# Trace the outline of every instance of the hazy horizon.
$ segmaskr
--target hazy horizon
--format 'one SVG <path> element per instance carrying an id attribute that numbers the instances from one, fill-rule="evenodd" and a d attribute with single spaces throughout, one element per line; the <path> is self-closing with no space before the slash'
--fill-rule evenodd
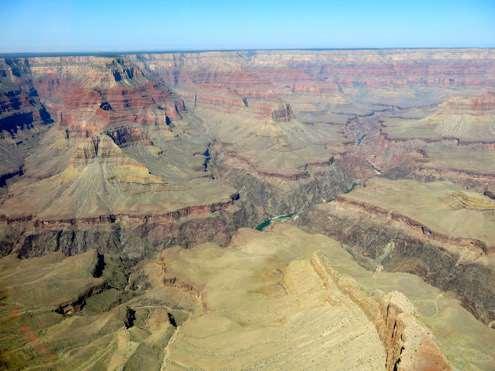
<path id="1" fill-rule="evenodd" d="M 309 0 L 304 2 L 278 1 L 264 2 L 257 0 L 241 5 L 222 0 L 173 2 L 165 1 L 84 1 L 68 1 L 58 0 L 42 2 L 23 0 L 5 4 L 0 10 L 3 21 L 0 43 L 0 54 L 21 53 L 44 54 L 156 52 L 238 50 L 343 49 L 437 48 L 495 48 L 495 2 L 486 0 L 452 2 L 441 0 L 433 4 L 423 0 L 405 4 L 389 1 L 374 2 L 360 1 L 327 3 L 321 0 Z"/>
<path id="2" fill-rule="evenodd" d="M 109 56 L 147 54 L 169 54 L 182 53 L 186 54 L 191 53 L 207 53 L 222 52 L 226 53 L 231 52 L 291 52 L 306 51 L 310 52 L 341 51 L 351 51 L 382 50 L 386 51 L 401 50 L 459 50 L 482 49 L 495 49 L 495 46 L 477 47 L 466 47 L 462 46 L 454 47 L 399 47 L 381 47 L 345 48 L 293 48 L 264 48 L 244 49 L 240 48 L 236 49 L 187 49 L 165 50 L 113 50 L 93 51 L 89 50 L 81 51 L 61 51 L 39 52 L 0 52 L 0 57 L 35 57 L 39 56 L 43 57 L 58 56 L 100 56 L 102 57 Z"/>

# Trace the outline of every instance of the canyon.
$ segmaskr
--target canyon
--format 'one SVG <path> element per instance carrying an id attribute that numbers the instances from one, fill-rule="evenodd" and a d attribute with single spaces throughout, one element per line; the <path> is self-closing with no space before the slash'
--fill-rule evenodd
<path id="1" fill-rule="evenodd" d="M 102 369 L 281 369 L 492 370 L 495 366 L 495 98 L 495 49 L 380 49 L 374 50 L 285 50 L 41 56 L 4 56 L 0 65 L 0 368 Z"/>

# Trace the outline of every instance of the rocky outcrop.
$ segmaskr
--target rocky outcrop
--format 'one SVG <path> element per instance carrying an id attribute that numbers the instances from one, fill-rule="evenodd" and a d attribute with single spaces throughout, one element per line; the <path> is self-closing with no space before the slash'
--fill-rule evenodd
<path id="1" fill-rule="evenodd" d="M 33 83 L 29 60 L 20 58 L 18 59 L 8 59 L 0 60 L 0 137 L 7 133 L 11 136 L 16 136 L 19 131 L 31 129 L 41 125 L 48 125 L 54 122 L 50 114 L 40 100 L 39 94 Z"/>
<path id="2" fill-rule="evenodd" d="M 311 210 L 299 218 L 299 223 L 306 229 L 333 237 L 345 243 L 351 254 L 364 266 L 373 270 L 380 266 L 387 271 L 401 271 L 415 274 L 421 277 L 427 282 L 443 290 L 455 292 L 465 308 L 486 325 L 495 318 L 492 309 L 495 304 L 495 292 L 492 283 L 495 278 L 495 271 L 489 266 L 477 261 L 479 254 L 473 255 L 471 259 L 461 258 L 461 253 L 429 239 L 421 237 L 382 218 L 379 213 L 374 213 L 372 209 L 367 209 L 366 214 L 351 212 L 340 212 L 332 204 L 327 207 L 319 207 Z M 392 242 L 394 247 L 389 249 Z"/>
<path id="3" fill-rule="evenodd" d="M 352 200 L 343 196 L 338 196 L 335 201 L 340 207 L 347 208 L 355 208 L 359 210 L 370 214 L 374 216 L 379 216 L 406 227 L 410 233 L 420 237 L 426 238 L 430 242 L 438 245 L 443 246 L 447 249 L 452 245 L 467 249 L 475 254 L 475 256 L 484 256 L 495 251 L 495 246 L 489 246 L 484 242 L 480 240 L 460 237 L 454 237 L 432 230 L 427 226 L 408 216 L 392 211 L 361 201 Z"/>
<path id="4" fill-rule="evenodd" d="M 11 230 L 8 234 L 17 234 L 17 242 L 0 241 L 2 245 L 0 251 L 2 255 L 8 254 L 15 251 L 20 258 L 25 258 L 44 255 L 50 252 L 58 251 L 68 256 L 79 254 L 90 249 L 96 249 L 103 252 L 123 252 L 131 256 L 142 258 L 148 255 L 157 249 L 178 244 L 186 247 L 203 242 L 212 241 L 223 245 L 229 242 L 232 234 L 239 226 L 243 226 L 247 223 L 243 213 L 234 203 L 239 199 L 239 195 L 233 195 L 230 201 L 208 205 L 186 207 L 159 215 L 125 215 L 121 214 L 100 216 L 91 218 L 77 218 L 61 220 L 44 220 L 31 216 L 19 218 L 0 217 L 2 224 Z M 133 245 L 139 241 L 143 245 L 143 249 L 135 251 L 133 246 L 128 244 L 132 241 Z"/>
<path id="5" fill-rule="evenodd" d="M 8 179 L 13 180 L 23 175 L 24 160 L 30 153 L 32 147 L 37 144 L 41 135 L 48 129 L 54 121 L 50 113 L 43 103 L 33 82 L 29 60 L 21 58 L 0 59 L 0 188 L 5 187 Z"/>
<path id="6" fill-rule="evenodd" d="M 485 112 L 495 110 L 495 92 L 488 91 L 476 96 L 472 97 L 465 98 L 461 97 L 452 98 L 446 101 L 443 105 L 448 110 L 460 113 L 472 113 L 481 115 Z"/>
<path id="7" fill-rule="evenodd" d="M 96 295 L 100 293 L 107 288 L 108 285 L 105 281 L 104 283 L 90 287 L 80 294 L 77 299 L 66 302 L 59 305 L 54 311 L 59 314 L 66 316 L 72 315 L 82 310 L 86 304 L 86 300 L 91 296 Z"/>
<path id="8" fill-rule="evenodd" d="M 272 112 L 272 119 L 277 122 L 287 122 L 291 120 L 294 116 L 294 114 L 292 108 L 289 104 L 282 104 L 279 108 L 273 111 Z"/>
<path id="9" fill-rule="evenodd" d="M 125 314 L 123 322 L 126 329 L 128 329 L 134 326 L 134 322 L 136 321 L 136 311 L 133 309 L 129 307 L 127 307 L 125 313 Z"/>
<path id="10" fill-rule="evenodd" d="M 481 193 L 485 192 L 486 188 L 490 188 L 495 189 L 495 173 L 487 173 L 478 171 L 474 171 L 466 169 L 459 169 L 444 167 L 440 167 L 436 168 L 432 166 L 425 167 L 420 165 L 411 170 L 410 177 L 421 181 L 444 180 L 448 180 L 464 186 L 468 189 L 474 189 Z M 489 197 L 486 193 L 485 195 Z"/>
<path id="11" fill-rule="evenodd" d="M 67 229 L 50 230 L 46 230 L 39 228 L 31 232 L 26 231 L 16 245 L 11 251 L 16 251 L 19 258 L 28 258 L 45 255 L 51 252 L 60 252 L 67 256 L 71 256 L 79 254 L 93 248 L 106 252 L 110 251 L 114 252 L 122 250 L 123 243 L 121 230 L 118 226 L 107 230 L 95 224 L 92 229 L 86 229 L 75 227 Z"/>
<path id="12" fill-rule="evenodd" d="M 240 201 L 241 213 L 244 213 L 249 226 L 255 227 L 259 221 L 268 216 L 297 213 L 303 212 L 323 200 L 332 200 L 339 194 L 346 191 L 351 187 L 352 179 L 337 163 L 332 162 L 321 167 L 315 172 L 305 172 L 295 175 L 289 175 L 277 173 L 262 173 L 251 170 L 238 169 L 224 166 L 221 160 L 216 155 L 214 174 L 235 187 L 242 190 L 242 197 Z M 272 177 L 290 182 L 288 189 L 281 189 L 271 182 Z"/>
<path id="13" fill-rule="evenodd" d="M 141 127 L 136 127 L 123 126 L 114 128 L 107 130 L 107 134 L 111 137 L 115 144 L 116 144 L 120 147 L 125 147 L 133 144 L 134 143 L 140 143 L 144 145 L 152 145 L 153 143 L 149 138 Z"/>
<path id="14" fill-rule="evenodd" d="M 68 128 L 71 132 L 94 135 L 112 125 L 116 126 L 132 123 L 143 125 L 156 124 L 162 126 L 166 115 L 174 119 L 179 118 L 186 109 L 185 104 L 166 84 L 159 80 L 154 80 L 140 68 L 129 58 L 119 57 L 114 59 L 104 57 L 100 58 L 88 57 L 75 58 L 67 57 L 65 58 L 34 58 L 30 60 L 34 83 L 39 93 L 46 101 L 47 106 L 62 126 Z"/>
<path id="15" fill-rule="evenodd" d="M 331 267 L 326 256 L 318 252 L 312 256 L 311 262 L 314 268 L 323 279 L 331 279 L 337 286 L 341 290 L 359 306 L 374 325 L 385 349 L 386 355 L 385 370 L 390 371 L 416 371 L 427 370 L 444 371 L 452 369 L 436 342 L 432 333 L 417 320 L 414 306 L 405 295 L 397 291 L 393 291 L 383 296 L 371 297 L 365 293 L 353 279 L 343 275 Z"/>
<path id="16" fill-rule="evenodd" d="M 391 292 L 382 299 L 380 315 L 376 320 L 379 324 L 377 328 L 387 351 L 387 356 L 386 367 L 387 371 L 432 370 L 450 370 L 452 369 L 436 343 L 431 333 L 414 318 L 414 307 L 404 295 L 398 292 Z"/>

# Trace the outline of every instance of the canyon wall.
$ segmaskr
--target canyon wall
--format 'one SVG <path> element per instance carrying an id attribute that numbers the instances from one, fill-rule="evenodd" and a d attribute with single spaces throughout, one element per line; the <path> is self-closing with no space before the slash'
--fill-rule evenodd
<path id="1" fill-rule="evenodd" d="M 334 204 L 313 209 L 299 219 L 299 223 L 311 231 L 323 233 L 344 242 L 353 256 L 370 270 L 384 269 L 390 271 L 400 271 L 415 274 L 423 278 L 427 282 L 446 291 L 455 292 L 465 307 L 477 318 L 488 325 L 495 318 L 492 309 L 495 304 L 495 294 L 492 282 L 495 278 L 495 271 L 491 265 L 486 263 L 487 253 L 469 243 L 459 246 L 446 245 L 430 236 L 427 229 L 419 234 L 400 224 L 394 224 L 388 217 L 384 218 L 375 212 L 373 208 L 367 208 L 362 211 L 342 212 L 343 205 L 338 206 Z"/>
<path id="2" fill-rule="evenodd" d="M 301 214 L 301 223 L 334 236 L 346 243 L 363 264 L 382 255 L 393 235 L 396 250 L 381 263 L 385 269 L 411 271 L 444 290 L 454 290 L 473 314 L 486 324 L 493 320 L 493 272 L 490 258 L 494 241 L 455 237 L 424 225 L 428 240 L 411 238 L 384 224 L 373 225 L 373 217 L 357 222 L 339 215 L 317 215 L 314 208 L 356 188 L 364 189 L 369 178 L 414 179 L 423 182 L 447 179 L 479 193 L 492 194 L 495 189 L 493 174 L 495 51 L 490 49 L 213 52 L 91 56 L 0 58 L 0 250 L 3 255 L 14 253 L 21 257 L 39 256 L 55 250 L 72 256 L 93 247 L 103 252 L 113 250 L 138 259 L 155 250 L 175 244 L 189 246 L 210 240 L 225 245 L 239 226 L 253 227 L 266 218 L 287 214 Z M 488 264 L 460 260 L 444 245 L 465 245 L 487 260 Z M 478 209 L 485 219 L 492 207 L 457 201 L 458 210 Z"/>

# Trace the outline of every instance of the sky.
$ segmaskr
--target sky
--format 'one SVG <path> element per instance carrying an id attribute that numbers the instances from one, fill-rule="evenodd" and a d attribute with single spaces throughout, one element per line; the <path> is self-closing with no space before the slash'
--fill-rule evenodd
<path id="1" fill-rule="evenodd" d="M 306 0 L 300 1 L 282 0 L 184 0 L 162 1 L 140 0 L 3 0 L 0 9 L 0 53 L 17 52 L 85 52 L 247 49 L 429 47 L 495 47 L 495 0 L 463 0 L 357 1 Z"/>

